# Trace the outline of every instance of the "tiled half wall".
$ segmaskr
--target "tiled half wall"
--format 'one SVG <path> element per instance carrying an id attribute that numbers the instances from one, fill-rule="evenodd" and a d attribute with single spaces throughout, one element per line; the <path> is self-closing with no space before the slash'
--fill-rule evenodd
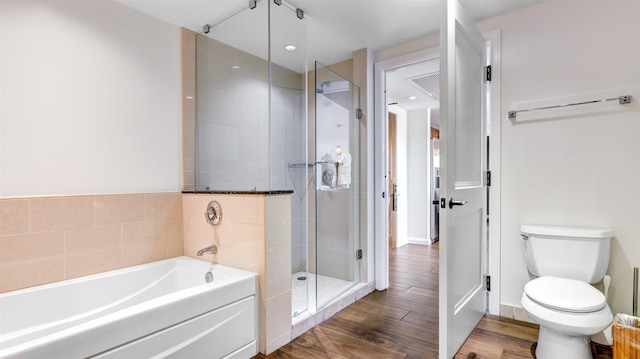
<path id="1" fill-rule="evenodd" d="M 182 193 L 152 193 L 148 194 L 136 194 L 0 199 L 0 292 L 4 292 L 121 268 L 183 255 Z"/>
<path id="2" fill-rule="evenodd" d="M 184 255 L 195 257 L 198 250 L 214 244 L 219 248 L 216 255 L 206 254 L 199 258 L 259 273 L 259 351 L 268 354 L 291 340 L 291 195 L 237 194 L 184 194 Z M 218 226 L 211 226 L 205 221 L 204 213 L 209 202 L 214 200 L 218 201 L 222 209 L 222 221 Z"/>
<path id="3" fill-rule="evenodd" d="M 199 249 L 215 244 L 220 248 L 217 255 L 207 254 L 199 258 L 259 273 L 259 346 L 261 352 L 268 353 L 291 341 L 291 283 L 290 279 L 291 257 L 291 195 L 264 195 L 152 193 L 148 194 L 131 194 L 0 199 L 0 293 L 184 255 L 195 257 Z M 205 220 L 204 214 L 207 204 L 214 199 L 222 205 L 223 219 L 220 225 L 212 227 Z"/>

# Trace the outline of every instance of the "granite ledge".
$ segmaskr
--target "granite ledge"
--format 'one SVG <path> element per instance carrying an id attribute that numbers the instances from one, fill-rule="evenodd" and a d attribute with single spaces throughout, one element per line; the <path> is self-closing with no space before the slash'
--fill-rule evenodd
<path id="1" fill-rule="evenodd" d="M 283 190 L 261 191 L 229 191 L 219 190 L 201 191 L 182 191 L 183 194 L 218 194 L 241 195 L 275 195 L 292 194 L 295 192 L 292 190 Z"/>

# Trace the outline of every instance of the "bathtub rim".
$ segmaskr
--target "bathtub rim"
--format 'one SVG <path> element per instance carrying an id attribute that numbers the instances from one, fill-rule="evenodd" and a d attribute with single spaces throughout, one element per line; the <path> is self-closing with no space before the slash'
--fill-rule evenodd
<path id="1" fill-rule="evenodd" d="M 257 304 L 258 290 L 258 274 L 237 268 L 215 263 L 216 267 L 226 272 L 231 272 L 232 277 L 214 281 L 213 285 L 206 283 L 186 288 L 139 303 L 99 317 L 80 322 L 52 333 L 47 333 L 20 341 L 18 336 L 7 338 L 0 348 L 0 358 L 15 356 L 26 350 L 40 350 L 47 345 L 59 343 L 79 333 L 91 333 L 102 330 L 105 326 L 110 324 L 121 325 L 122 321 L 128 318 L 136 318 L 147 313 L 154 313 L 159 314 L 170 307 L 184 305 L 191 298 L 200 301 L 210 292 L 223 291 L 221 298 L 232 296 L 232 301 L 200 302 L 196 306 L 185 308 L 187 315 L 180 319 L 173 313 L 168 313 L 165 319 L 159 320 L 169 327 L 190 319 L 202 314 L 214 311 L 232 303 L 254 296 Z M 0 298 L 29 293 L 44 289 L 81 283 L 99 278 L 122 275 L 147 268 L 165 265 L 168 263 L 185 261 L 203 266 L 203 273 L 212 262 L 185 256 L 171 258 L 89 275 L 12 291 L 0 294 Z M 111 340 L 107 345 L 114 345 Z"/>
<path id="2" fill-rule="evenodd" d="M 22 294 L 58 286 L 70 285 L 76 283 L 82 283 L 96 278 L 105 277 L 110 277 L 129 272 L 140 270 L 147 267 L 158 266 L 171 262 L 181 261 L 192 262 L 202 264 L 213 264 L 217 267 L 236 273 L 242 276 L 248 276 L 259 275 L 257 273 L 234 267 L 188 256 L 182 256 L 174 257 L 135 265 L 111 270 L 62 280 L 14 290 L 0 293 L 0 298 Z"/>

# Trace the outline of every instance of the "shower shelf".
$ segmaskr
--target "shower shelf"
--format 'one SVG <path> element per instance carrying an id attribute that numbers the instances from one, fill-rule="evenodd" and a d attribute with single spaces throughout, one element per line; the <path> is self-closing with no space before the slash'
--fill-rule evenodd
<path id="1" fill-rule="evenodd" d="M 289 169 L 306 168 L 313 168 L 314 164 L 308 163 L 289 163 L 288 166 Z"/>
<path id="2" fill-rule="evenodd" d="M 332 191 L 336 192 L 341 191 L 347 191 L 350 189 L 348 188 L 317 188 L 318 191 L 323 192 L 328 191 L 326 192 Z"/>

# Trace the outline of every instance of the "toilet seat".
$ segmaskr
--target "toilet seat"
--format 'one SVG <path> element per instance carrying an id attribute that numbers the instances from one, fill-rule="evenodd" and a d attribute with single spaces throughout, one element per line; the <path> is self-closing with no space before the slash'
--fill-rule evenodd
<path id="1" fill-rule="evenodd" d="M 555 310 L 573 313 L 589 313 L 598 311 L 606 306 L 606 300 L 603 294 L 591 285 L 585 282 L 577 280 L 548 276 L 544 276 L 526 283 L 524 292 L 526 296 L 539 305 Z"/>
<path id="2" fill-rule="evenodd" d="M 579 313 L 557 310 L 540 304 L 534 301 L 524 292 L 521 299 L 522 306 L 532 320 L 542 326 L 547 327 L 559 332 L 570 333 L 573 335 L 580 335 L 589 336 L 601 331 L 611 324 L 613 317 L 612 313 L 608 305 L 596 311 L 587 313 Z"/>

